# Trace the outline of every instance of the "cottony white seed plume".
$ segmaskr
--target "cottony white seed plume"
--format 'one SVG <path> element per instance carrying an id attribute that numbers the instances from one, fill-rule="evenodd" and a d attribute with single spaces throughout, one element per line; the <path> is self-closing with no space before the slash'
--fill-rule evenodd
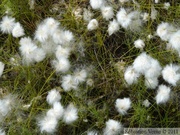
<path id="1" fill-rule="evenodd" d="M 132 66 L 131 66 L 127 67 L 127 68 L 124 74 L 124 77 L 128 85 L 132 85 L 132 84 L 137 82 L 138 77 L 140 76 L 139 73 L 138 73 L 134 70 Z"/>
<path id="2" fill-rule="evenodd" d="M 1 128 L 0 130 L 0 135 L 6 135 L 5 130 L 4 132 Z"/>
<path id="3" fill-rule="evenodd" d="M 159 62 L 160 61 L 158 61 L 155 59 L 151 58 L 150 60 L 151 64 L 150 68 L 145 72 L 145 78 L 158 78 L 160 76 L 162 68 Z"/>
<path id="4" fill-rule="evenodd" d="M 44 59 L 46 56 L 46 54 L 42 48 L 38 48 L 38 46 L 34 51 L 32 55 L 33 55 L 33 58 L 35 62 L 41 62 L 43 59 L 44 61 Z"/>
<path id="5" fill-rule="evenodd" d="M 62 58 L 60 57 L 68 58 L 70 54 L 70 48 L 66 47 L 62 47 L 61 45 L 58 45 L 56 49 L 56 50 L 55 54 L 57 59 Z"/>
<path id="6" fill-rule="evenodd" d="M 64 37 L 63 32 L 61 29 L 57 29 L 52 35 L 53 42 L 55 42 L 57 44 L 63 45 L 64 43 L 63 35 Z"/>
<path id="7" fill-rule="evenodd" d="M 87 86 L 88 86 L 92 87 L 94 84 L 94 83 L 93 79 L 89 78 L 89 80 L 88 78 L 86 82 Z"/>
<path id="8" fill-rule="evenodd" d="M 33 58 L 35 62 L 41 62 L 43 59 L 44 61 L 44 59 L 46 56 L 46 54 L 42 48 L 38 48 L 38 46 L 33 53 L 32 55 L 35 56 Z"/>
<path id="9" fill-rule="evenodd" d="M 143 21 L 146 21 L 144 22 L 148 21 L 149 17 L 149 13 L 146 13 L 146 12 L 142 14 L 142 17 Z"/>
<path id="10" fill-rule="evenodd" d="M 153 37 L 154 36 L 150 34 L 146 37 L 149 39 L 152 39 Z"/>
<path id="11" fill-rule="evenodd" d="M 47 25 L 43 25 L 42 23 L 40 24 L 39 24 L 35 33 L 35 39 L 36 39 L 41 42 L 45 42 L 47 40 L 49 35 L 49 31 L 47 30 L 49 30 Z"/>
<path id="12" fill-rule="evenodd" d="M 160 85 L 158 88 L 157 94 L 155 98 L 156 99 L 156 103 L 158 104 L 165 103 L 169 100 L 170 96 L 171 89 L 169 89 L 171 88 L 164 85 Z"/>
<path id="13" fill-rule="evenodd" d="M 159 4 L 159 0 L 155 0 L 156 5 L 158 2 Z"/>
<path id="14" fill-rule="evenodd" d="M 17 105 L 17 103 L 14 96 L 10 94 L 8 96 L 7 94 L 4 98 L 3 96 L 3 99 L 0 100 L 0 113 L 3 117 L 6 116 L 14 107 L 16 103 Z"/>
<path id="15" fill-rule="evenodd" d="M 74 40 L 74 36 L 72 32 L 68 30 L 66 30 L 62 32 L 62 38 L 65 45 L 67 45 Z"/>
<path id="16" fill-rule="evenodd" d="M 61 85 L 64 91 L 69 91 L 73 89 L 74 90 L 76 90 L 78 86 L 78 85 L 73 76 L 71 75 L 65 75 L 67 76 L 63 76 L 62 79 L 62 85 Z"/>
<path id="17" fill-rule="evenodd" d="M 4 69 L 5 64 L 1 62 L 0 63 L 0 78 L 2 76 Z"/>
<path id="18" fill-rule="evenodd" d="M 156 19 L 158 12 L 154 7 L 152 3 L 151 10 L 151 19 L 154 20 Z"/>
<path id="19" fill-rule="evenodd" d="M 38 121 L 38 125 L 40 128 L 41 132 L 54 133 L 56 129 L 58 122 L 58 121 L 55 117 L 51 117 L 45 116 L 45 117 L 41 119 Z"/>
<path id="20" fill-rule="evenodd" d="M 37 47 L 32 41 L 29 37 L 24 37 L 26 38 L 21 38 L 20 43 L 19 41 L 20 45 L 20 48 L 19 49 L 21 53 L 21 54 L 23 57 L 23 63 L 26 65 L 30 65 L 28 64 L 34 63 L 34 54 L 37 48 Z"/>
<path id="21" fill-rule="evenodd" d="M 158 85 L 158 79 L 156 78 L 145 78 L 145 86 L 150 89 L 155 89 Z"/>
<path id="22" fill-rule="evenodd" d="M 96 131 L 89 131 L 88 130 L 87 135 L 98 135 L 98 132 Z"/>
<path id="23" fill-rule="evenodd" d="M 114 14 L 113 9 L 111 6 L 104 6 L 106 7 L 102 7 L 101 10 L 102 15 L 104 19 L 108 20 L 112 18 L 113 18 Z"/>
<path id="24" fill-rule="evenodd" d="M 171 47 L 179 52 L 180 52 L 180 30 L 176 31 L 178 32 L 173 33 L 171 37 L 170 38 L 169 43 L 173 46 Z"/>
<path id="25" fill-rule="evenodd" d="M 168 64 L 170 65 L 166 65 L 162 71 L 162 75 L 164 80 L 168 82 L 170 84 L 174 86 L 176 86 L 176 84 L 180 79 L 180 74 L 178 73 L 180 68 L 180 66 L 179 66 L 175 64 Z"/>
<path id="26" fill-rule="evenodd" d="M 46 98 L 46 102 L 47 101 L 49 105 L 52 105 L 56 102 L 60 101 L 61 97 L 60 93 L 58 93 L 60 92 L 55 89 L 52 89 L 52 90 L 48 92 L 48 94 Z"/>
<path id="27" fill-rule="evenodd" d="M 53 40 L 53 39 L 50 38 L 45 41 L 47 42 L 43 42 L 41 45 L 41 47 L 48 56 L 54 55 L 54 53 L 56 49 L 57 45 Z"/>
<path id="28" fill-rule="evenodd" d="M 122 130 L 122 124 L 119 122 L 115 120 L 111 119 L 110 119 L 106 122 L 106 126 L 103 131 L 103 135 L 119 135 Z"/>
<path id="29" fill-rule="evenodd" d="M 142 104 L 146 107 L 149 107 L 151 103 L 146 99 L 147 100 L 144 100 Z"/>
<path id="30" fill-rule="evenodd" d="M 168 10 L 170 6 L 170 3 L 169 2 L 165 2 L 164 5 L 164 9 Z"/>
<path id="31" fill-rule="evenodd" d="M 57 119 L 58 120 L 63 116 L 64 110 L 64 109 L 60 102 L 56 102 L 54 103 L 53 104 L 53 108 L 51 108 L 51 109 L 47 111 L 46 115 L 47 117 L 51 117 Z"/>
<path id="32" fill-rule="evenodd" d="M 88 9 L 84 8 L 83 11 L 84 9 L 83 16 L 83 20 L 87 22 L 88 22 L 92 19 L 93 15 L 93 13 Z"/>
<path id="33" fill-rule="evenodd" d="M 145 46 L 145 44 L 143 40 L 139 39 L 134 42 L 135 47 L 141 49 L 139 50 L 143 50 L 143 49 Z"/>
<path id="34" fill-rule="evenodd" d="M 138 32 L 142 29 L 141 28 L 143 25 L 141 17 L 141 13 L 138 11 L 133 11 L 128 14 L 128 19 L 129 17 L 131 19 L 131 23 L 129 24 L 129 28 L 131 31 Z"/>
<path id="35" fill-rule="evenodd" d="M 31 64 L 35 62 L 39 62 L 43 60 L 44 59 L 46 54 L 45 53 L 42 49 L 37 47 L 34 43 L 29 37 L 24 37 L 26 38 L 21 38 L 20 42 L 19 42 L 21 46 L 20 46 L 19 50 L 20 49 L 21 54 L 23 57 L 23 62 L 26 66 L 27 65 Z"/>
<path id="36" fill-rule="evenodd" d="M 9 16 L 4 16 L 2 19 L 1 23 L 0 21 L 0 29 L 2 33 L 4 33 L 8 34 L 12 33 L 13 27 L 14 29 L 15 22 L 15 18 L 13 18 Z"/>
<path id="37" fill-rule="evenodd" d="M 25 38 L 21 38 L 19 42 L 20 45 L 31 44 L 32 44 L 33 41 L 32 40 L 30 37 L 23 37 Z"/>
<path id="38" fill-rule="evenodd" d="M 111 20 L 108 26 L 108 32 L 109 36 L 116 32 L 120 29 L 119 24 L 116 20 L 116 18 L 115 20 L 114 18 L 112 22 Z"/>
<path id="39" fill-rule="evenodd" d="M 122 27 L 126 29 L 127 29 L 127 28 L 130 24 L 132 20 L 131 19 L 128 15 L 128 14 L 124 8 L 120 8 L 120 9 L 117 13 L 116 18 L 117 16 L 117 20 Z"/>
<path id="40" fill-rule="evenodd" d="M 60 24 L 58 21 L 51 17 L 46 18 L 43 22 L 43 25 L 47 26 L 48 31 L 51 36 L 58 28 Z"/>
<path id="41" fill-rule="evenodd" d="M 60 72 L 64 73 L 68 71 L 70 67 L 70 63 L 68 59 L 63 57 L 58 58 L 57 60 L 53 60 L 52 63 L 52 65 L 55 69 L 57 73 Z"/>
<path id="42" fill-rule="evenodd" d="M 17 37 L 16 38 L 20 37 L 24 35 L 24 29 L 23 28 L 19 22 L 17 22 L 17 24 L 16 22 L 12 31 L 12 32 L 13 37 Z"/>
<path id="43" fill-rule="evenodd" d="M 134 70 L 138 73 L 144 74 L 151 66 L 151 57 L 144 52 L 142 53 L 134 60 L 133 65 Z"/>
<path id="44" fill-rule="evenodd" d="M 163 22 L 162 23 L 158 25 L 156 32 L 157 34 L 162 40 L 167 41 L 170 39 L 171 35 L 175 32 L 175 28 L 171 25 L 169 23 Z"/>
<path id="45" fill-rule="evenodd" d="M 124 98 L 122 99 L 117 99 L 115 103 L 115 106 L 118 112 L 123 115 L 127 114 L 127 110 L 131 108 L 131 102 L 130 98 Z"/>
<path id="46" fill-rule="evenodd" d="M 76 107 L 72 104 L 69 104 L 65 110 L 64 113 L 63 117 L 63 121 L 67 124 L 71 124 L 72 123 L 78 119 L 78 111 Z"/>
<path id="47" fill-rule="evenodd" d="M 95 19 L 94 19 L 90 20 L 90 22 L 88 24 L 87 28 L 89 31 L 97 29 L 98 25 L 99 25 L 97 20 Z"/>
<path id="48" fill-rule="evenodd" d="M 105 2 L 104 0 L 90 0 L 90 4 L 93 9 L 99 9 L 104 6 Z"/>
<path id="49" fill-rule="evenodd" d="M 131 0 L 119 0 L 119 2 L 123 4 L 130 1 Z"/>
<path id="50" fill-rule="evenodd" d="M 87 71 L 84 69 L 80 70 L 75 71 L 74 76 L 73 74 L 74 80 L 75 80 L 77 84 L 84 82 L 85 82 L 85 81 L 87 77 Z"/>

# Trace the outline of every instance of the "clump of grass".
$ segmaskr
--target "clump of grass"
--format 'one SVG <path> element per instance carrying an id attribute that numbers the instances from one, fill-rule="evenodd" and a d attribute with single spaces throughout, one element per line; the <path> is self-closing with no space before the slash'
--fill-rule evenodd
<path id="1" fill-rule="evenodd" d="M 164 1 L 156 4 L 150 1 L 136 1 L 139 3 L 128 2 L 123 4 L 118 1 L 114 1 L 108 0 L 108 4 L 113 8 L 115 18 L 117 13 L 120 12 L 119 7 L 124 7 L 128 15 L 138 11 L 137 19 L 133 18 L 133 22 L 126 27 L 120 22 L 120 29 L 111 35 L 107 32 L 110 19 L 104 20 L 101 14 L 102 10 L 93 10 L 89 4 L 89 0 L 73 1 L 67 1 L 61 2 L 48 0 L 36 1 L 33 9 L 30 9 L 28 1 L 20 2 L 17 0 L 12 1 L 2 0 L 0 8 L 0 18 L 6 15 L 14 17 L 16 21 L 21 23 L 25 31 L 25 35 L 33 39 L 37 27 L 46 17 L 51 17 L 60 23 L 60 28 L 73 32 L 74 40 L 71 44 L 73 46 L 69 57 L 71 68 L 65 73 L 58 73 L 52 65 L 52 60 L 56 59 L 55 54 L 49 55 L 40 62 L 33 62 L 33 64 L 26 65 L 22 63 L 22 55 L 19 49 L 21 38 L 15 38 L 10 34 L 0 33 L 0 60 L 5 64 L 5 68 L 3 74 L 0 79 L 1 89 L 1 99 L 10 93 L 16 97 L 19 102 L 15 100 L 18 105 L 11 110 L 11 115 L 4 116 L 1 126 L 4 131 L 8 134 L 46 134 L 38 125 L 38 119 L 45 115 L 52 106 L 45 101 L 49 91 L 55 88 L 61 94 L 61 105 L 65 108 L 70 104 L 77 108 L 78 118 L 71 123 L 64 122 L 62 118 L 58 119 L 58 123 L 53 134 L 65 134 L 70 135 L 85 134 L 89 131 L 96 131 L 101 135 L 105 130 L 106 124 L 109 119 L 115 120 L 121 123 L 125 127 L 139 127 L 143 128 L 150 127 L 179 127 L 179 82 L 172 86 L 165 81 L 161 74 L 158 78 L 159 84 L 169 85 L 172 92 L 170 96 L 170 100 L 164 104 L 157 105 L 155 98 L 157 94 L 157 88 L 150 89 L 145 86 L 145 76 L 141 74 L 136 83 L 129 86 L 124 78 L 124 73 L 128 66 L 133 65 L 134 60 L 144 51 L 148 53 L 153 58 L 159 61 L 162 67 L 170 63 L 174 63 L 179 64 L 179 57 L 177 53 L 179 50 L 166 49 L 168 40 L 164 41 L 160 37 L 156 35 L 157 26 L 162 22 L 168 22 L 178 29 L 180 12 L 178 2 L 174 1 L 170 2 L 170 6 L 168 10 L 163 8 Z M 82 82 L 78 82 L 78 86 L 67 90 L 62 86 L 63 77 L 67 75 L 74 76 L 80 69 L 85 69 L 87 74 Z M 127 97 L 131 99 L 131 106 L 125 115 L 119 114 L 115 106 L 116 99 Z M 142 26 L 137 25 L 137 30 L 133 25 L 141 18 L 139 15 L 144 12 L 151 14 L 152 4 L 158 13 L 155 20 L 148 18 L 147 22 L 141 22 Z M 91 32 L 87 28 L 89 22 L 83 20 L 83 16 L 84 8 L 89 10 L 94 16 L 90 19 L 96 19 L 98 22 L 98 27 L 95 27 Z M 145 46 L 142 50 L 134 47 L 134 42 L 139 39 L 143 39 Z M 147 98 L 150 102 L 150 106 L 146 108 L 143 103 Z M 39 40 L 37 46 L 40 47 L 43 45 Z M 147 38 L 151 34 L 153 38 Z M 70 80 L 73 81 L 73 76 Z"/>

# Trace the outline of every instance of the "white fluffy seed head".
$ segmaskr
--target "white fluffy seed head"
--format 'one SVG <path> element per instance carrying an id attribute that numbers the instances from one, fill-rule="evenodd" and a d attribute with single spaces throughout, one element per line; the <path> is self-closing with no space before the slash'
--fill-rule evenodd
<path id="1" fill-rule="evenodd" d="M 131 0 L 119 0 L 119 2 L 123 4 L 130 1 Z"/>
<path id="2" fill-rule="evenodd" d="M 151 19 L 154 20 L 156 19 L 158 12 L 155 8 L 153 4 L 151 6 Z"/>
<path id="3" fill-rule="evenodd" d="M 98 135 L 98 132 L 96 131 L 89 131 L 88 130 L 87 135 Z"/>
<path id="4" fill-rule="evenodd" d="M 147 100 L 144 100 L 142 104 L 146 107 L 149 107 L 151 103 L 146 99 Z"/>
<path id="5" fill-rule="evenodd" d="M 99 9 L 104 6 L 105 2 L 104 0 L 90 0 L 90 4 L 92 8 L 96 10 L 97 9 Z"/>
<path id="6" fill-rule="evenodd" d="M 160 61 L 158 61 L 155 59 L 151 58 L 150 60 L 151 64 L 150 68 L 145 72 L 145 78 L 158 78 L 160 76 L 162 68 L 159 62 Z"/>
<path id="7" fill-rule="evenodd" d="M 63 76 L 62 79 L 62 84 L 61 85 L 64 91 L 76 90 L 78 87 L 78 83 L 77 83 L 72 75 L 65 75 L 67 76 Z"/>
<path id="8" fill-rule="evenodd" d="M 117 99 L 115 103 L 115 106 L 118 112 L 123 115 L 127 114 L 127 110 L 131 108 L 131 102 L 130 98 L 124 98 L 122 99 Z"/>
<path id="9" fill-rule="evenodd" d="M 74 122 L 78 119 L 78 111 L 76 107 L 72 104 L 69 104 L 65 110 L 64 112 L 63 119 L 63 120 L 66 124 L 70 124 Z"/>
<path id="10" fill-rule="evenodd" d="M 105 6 L 101 8 L 101 12 L 104 19 L 108 20 L 112 18 L 113 18 L 114 14 L 113 9 L 111 6 Z"/>
<path id="11" fill-rule="evenodd" d="M 172 34 L 169 40 L 169 43 L 173 46 L 171 47 L 179 52 L 180 52 L 180 30 L 178 30 L 178 31 Z"/>
<path id="12" fill-rule="evenodd" d="M 6 135 L 5 131 L 2 129 L 0 129 L 0 135 Z"/>
<path id="13" fill-rule="evenodd" d="M 68 71 L 70 67 L 70 63 L 68 59 L 63 57 L 58 58 L 57 60 L 53 60 L 52 63 L 52 64 L 58 74 L 60 72 L 64 73 Z"/>
<path id="14" fill-rule="evenodd" d="M 63 47 L 60 45 L 58 45 L 56 49 L 56 50 L 55 54 L 57 59 L 62 58 L 60 57 L 68 58 L 70 54 L 70 48 L 68 47 Z"/>
<path id="15" fill-rule="evenodd" d="M 58 120 L 62 117 L 64 113 L 64 109 L 60 102 L 54 102 L 53 104 L 53 108 L 51 108 L 51 109 L 47 111 L 46 115 L 47 117 L 51 117 L 57 119 Z"/>
<path id="16" fill-rule="evenodd" d="M 50 36 L 51 35 L 58 29 L 58 28 L 60 24 L 58 21 L 51 17 L 46 18 L 43 22 L 43 25 L 46 25 Z"/>
<path id="17" fill-rule="evenodd" d="M 120 133 L 122 130 L 122 124 L 119 122 L 115 120 L 111 119 L 110 119 L 106 122 L 106 126 L 103 131 L 103 135 L 116 135 L 120 134 Z"/>
<path id="18" fill-rule="evenodd" d="M 143 49 L 145 46 L 145 44 L 143 40 L 139 39 L 134 42 L 135 48 L 137 48 L 141 50 L 143 50 Z"/>
<path id="19" fill-rule="evenodd" d="M 74 74 L 73 76 L 77 84 L 84 82 L 85 82 L 85 81 L 87 77 L 87 71 L 84 69 L 80 70 L 77 70 Z"/>
<path id="20" fill-rule="evenodd" d="M 143 23 L 141 17 L 141 13 L 140 12 L 135 10 L 135 11 L 130 12 L 128 15 L 128 17 L 130 20 L 131 21 L 128 27 L 131 31 L 136 32 L 140 32 L 143 25 Z"/>
<path id="21" fill-rule="evenodd" d="M 35 62 L 41 62 L 43 59 L 44 61 L 44 59 L 46 56 L 46 54 L 42 48 L 36 48 L 36 49 L 33 53 L 33 58 Z"/>
<path id="22" fill-rule="evenodd" d="M 48 26 L 43 24 L 39 24 L 36 31 L 35 32 L 35 39 L 36 39 L 41 42 L 43 43 L 44 42 L 48 39 L 49 35 Z"/>
<path id="23" fill-rule="evenodd" d="M 11 34 L 15 24 L 15 18 L 13 18 L 9 16 L 4 16 L 2 19 L 1 23 L 0 21 L 0 29 L 2 33 Z"/>
<path id="24" fill-rule="evenodd" d="M 144 13 L 141 15 L 144 22 L 145 20 L 145 22 L 148 21 L 149 17 L 149 13 L 145 13 L 147 12 Z"/>
<path id="25" fill-rule="evenodd" d="M 25 65 L 29 65 L 35 62 L 39 62 L 43 60 L 44 59 L 46 55 L 44 51 L 43 50 L 43 49 L 37 47 L 37 45 L 28 37 L 24 37 L 26 38 L 21 38 L 20 43 L 19 41 L 20 45 L 20 49 L 19 47 L 22 57 L 23 55 L 23 62 Z"/>
<path id="26" fill-rule="evenodd" d="M 68 44 L 74 40 L 74 36 L 72 32 L 68 30 L 66 30 L 62 32 L 62 38 L 64 43 L 63 44 L 63 45 L 67 45 L 65 46 L 70 45 Z"/>
<path id="27" fill-rule="evenodd" d="M 158 88 L 157 94 L 155 98 L 156 99 L 156 103 L 159 104 L 165 103 L 169 100 L 170 96 L 170 94 L 171 90 L 170 87 L 168 87 L 164 85 L 160 85 Z"/>
<path id="28" fill-rule="evenodd" d="M 35 62 L 34 55 L 36 51 L 37 47 L 32 41 L 29 37 L 24 37 L 26 38 L 21 38 L 20 42 L 18 43 L 20 43 L 20 47 L 19 49 L 21 54 L 23 58 L 23 62 L 26 66 L 27 65 L 31 64 Z"/>
<path id="29" fill-rule="evenodd" d="M 46 55 L 51 56 L 53 55 L 56 49 L 57 45 L 53 40 L 54 39 L 48 38 L 50 39 L 46 40 L 47 41 L 40 44 L 42 49 L 43 49 L 46 54 Z"/>
<path id="30" fill-rule="evenodd" d="M 174 86 L 176 86 L 177 83 L 180 79 L 180 74 L 178 72 L 180 68 L 180 66 L 173 64 L 168 64 L 170 65 L 166 65 L 162 71 L 162 75 L 164 80 L 168 82 L 170 84 Z"/>
<path id="31" fill-rule="evenodd" d="M 45 116 L 45 117 L 41 119 L 38 121 L 38 126 L 39 124 L 40 130 L 41 132 L 54 133 L 56 130 L 56 126 L 57 128 L 58 121 L 55 117 L 51 117 Z"/>
<path id="32" fill-rule="evenodd" d="M 142 53 L 134 60 L 133 65 L 134 70 L 138 73 L 143 74 L 151 67 L 151 57 L 144 52 Z"/>
<path id="33" fill-rule="evenodd" d="M 122 27 L 126 29 L 127 29 L 130 24 L 132 20 L 131 19 L 128 15 L 128 14 L 124 8 L 120 8 L 120 9 L 117 13 L 116 15 L 117 19 L 117 20 Z"/>
<path id="34" fill-rule="evenodd" d="M 175 32 L 175 28 L 173 26 L 166 22 L 162 22 L 162 23 L 158 25 L 156 32 L 159 37 L 164 41 L 168 41 L 173 33 Z"/>
<path id="35" fill-rule="evenodd" d="M 23 28 L 19 22 L 17 22 L 17 24 L 16 22 L 12 31 L 12 32 L 13 37 L 17 37 L 16 38 L 23 36 L 25 33 L 24 34 L 24 29 Z"/>
<path id="36" fill-rule="evenodd" d="M 64 44 L 63 34 L 63 30 L 59 29 L 57 29 L 52 35 L 53 42 L 55 42 L 57 44 L 62 44 L 60 45 Z"/>
<path id="37" fill-rule="evenodd" d="M 156 78 L 145 78 L 145 86 L 150 89 L 155 89 L 158 85 L 158 79 Z"/>
<path id="38" fill-rule="evenodd" d="M 98 21 L 95 19 L 94 19 L 90 20 L 90 22 L 88 24 L 87 29 L 90 31 L 97 29 L 99 24 L 98 25 Z"/>
<path id="39" fill-rule="evenodd" d="M 0 62 L 0 78 L 2 75 L 4 70 L 5 64 L 2 62 Z"/>
<path id="40" fill-rule="evenodd" d="M 116 32 L 120 29 L 119 24 L 116 20 L 117 19 L 113 19 L 113 21 L 110 21 L 108 27 L 108 32 L 109 36 Z"/>
<path id="41" fill-rule="evenodd" d="M 3 99 L 0 99 L 0 115 L 4 117 L 5 116 L 9 113 L 10 113 L 10 112 L 14 107 L 16 103 L 16 107 L 17 106 L 16 97 L 14 95 L 8 94 L 10 95 L 5 95 L 7 96 L 3 97 Z"/>
<path id="42" fill-rule="evenodd" d="M 52 105 L 56 102 L 60 101 L 61 97 L 61 96 L 59 92 L 60 91 L 55 90 L 57 89 L 52 89 L 52 90 L 48 92 L 48 94 L 46 98 L 46 100 L 48 103 L 48 104 Z"/>
<path id="43" fill-rule="evenodd" d="M 127 67 L 126 71 L 125 69 L 124 77 L 128 85 L 132 85 L 132 84 L 137 82 L 138 81 L 138 77 L 141 75 L 135 71 L 132 66 L 128 66 L 130 67 Z"/>
<path id="44" fill-rule="evenodd" d="M 165 2 L 164 5 L 164 9 L 168 10 L 170 6 L 170 3 L 169 2 Z"/>
<path id="45" fill-rule="evenodd" d="M 88 22 L 92 19 L 93 15 L 93 13 L 88 9 L 84 8 L 83 16 L 83 20 L 87 22 Z"/>

